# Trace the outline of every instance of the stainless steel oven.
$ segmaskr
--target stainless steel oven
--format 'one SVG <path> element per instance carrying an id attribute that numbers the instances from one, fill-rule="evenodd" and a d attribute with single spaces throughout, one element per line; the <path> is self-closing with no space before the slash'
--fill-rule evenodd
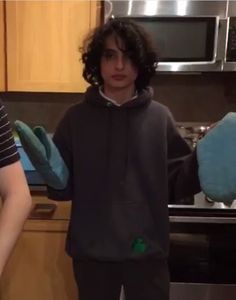
<path id="1" fill-rule="evenodd" d="M 202 191 L 191 198 L 183 199 L 177 204 L 169 204 L 170 232 L 170 248 L 169 263 L 171 278 L 171 295 L 170 300 L 232 300 L 236 298 L 236 199 L 231 205 L 227 205 L 222 202 L 217 203 L 208 198 Z M 193 149 L 198 141 L 208 128 L 207 124 L 202 124 L 187 126 L 182 124 L 178 126 L 180 133 Z"/>
<path id="2" fill-rule="evenodd" d="M 170 249 L 169 262 L 171 281 L 170 300 L 233 300 L 236 296 L 236 241 L 235 237 L 236 227 L 236 209 L 225 210 L 219 209 L 205 209 L 183 208 L 176 209 L 170 208 L 170 222 L 171 226 L 170 237 Z"/>
<path id="3" fill-rule="evenodd" d="M 220 205 L 215 206 L 207 202 L 204 208 L 204 202 L 190 205 L 169 205 L 170 233 L 170 243 L 169 264 L 171 284 L 170 285 L 170 300 L 236 300 L 236 207 L 235 203 L 230 209 Z M 205 201 L 203 194 L 199 194 L 195 202 L 198 200 Z M 122 289 L 120 300 L 125 300 L 125 296 Z"/>

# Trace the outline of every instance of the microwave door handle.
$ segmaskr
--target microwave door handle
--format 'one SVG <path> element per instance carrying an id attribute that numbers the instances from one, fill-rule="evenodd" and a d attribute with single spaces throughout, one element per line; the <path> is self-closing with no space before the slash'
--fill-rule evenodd
<path id="1" fill-rule="evenodd" d="M 219 19 L 218 29 L 218 33 L 216 39 L 216 54 L 215 58 L 216 62 L 223 61 L 224 61 L 226 53 L 227 46 L 227 42 L 228 40 L 227 35 L 229 23 L 229 18 L 224 18 L 226 19 Z"/>

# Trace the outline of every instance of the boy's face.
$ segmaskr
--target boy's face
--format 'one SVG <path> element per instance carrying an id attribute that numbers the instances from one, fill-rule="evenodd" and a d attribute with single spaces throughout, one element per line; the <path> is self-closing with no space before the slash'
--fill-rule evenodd
<path id="1" fill-rule="evenodd" d="M 118 37 L 114 35 L 110 35 L 112 36 L 108 36 L 105 42 L 103 54 L 101 58 L 100 70 L 104 83 L 104 89 L 108 88 L 117 89 L 121 90 L 122 89 L 126 90 L 132 88 L 134 91 L 135 87 L 135 81 L 139 72 L 132 62 L 125 48 L 123 41 Z"/>

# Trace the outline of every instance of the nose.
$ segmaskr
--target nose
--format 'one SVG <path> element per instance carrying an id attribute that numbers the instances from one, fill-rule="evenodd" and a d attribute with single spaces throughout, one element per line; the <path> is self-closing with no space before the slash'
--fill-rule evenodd
<path id="1" fill-rule="evenodd" d="M 116 64 L 116 69 L 119 70 L 123 70 L 125 66 L 125 61 L 124 57 L 120 55 L 120 56 L 117 57 Z"/>

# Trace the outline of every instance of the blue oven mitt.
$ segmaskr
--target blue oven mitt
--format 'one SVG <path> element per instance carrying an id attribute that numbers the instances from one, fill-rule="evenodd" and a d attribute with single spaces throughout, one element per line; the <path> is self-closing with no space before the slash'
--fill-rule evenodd
<path id="1" fill-rule="evenodd" d="M 236 113 L 230 112 L 222 120 L 218 122 L 216 126 L 208 132 L 206 136 L 197 143 L 197 156 L 199 167 L 199 178 L 201 187 L 204 193 L 211 199 L 215 201 L 228 203 L 229 205 L 236 197 Z"/>
<path id="2" fill-rule="evenodd" d="M 22 145 L 31 162 L 35 168 L 40 174 L 44 180 L 47 185 L 55 189 L 61 190 L 65 188 L 67 184 L 68 180 L 69 174 L 67 167 L 64 162 L 58 150 L 52 140 L 47 134 L 44 128 L 40 126 L 38 126 L 32 129 L 22 121 L 16 120 L 15 123 L 15 127 L 20 139 Z"/>

